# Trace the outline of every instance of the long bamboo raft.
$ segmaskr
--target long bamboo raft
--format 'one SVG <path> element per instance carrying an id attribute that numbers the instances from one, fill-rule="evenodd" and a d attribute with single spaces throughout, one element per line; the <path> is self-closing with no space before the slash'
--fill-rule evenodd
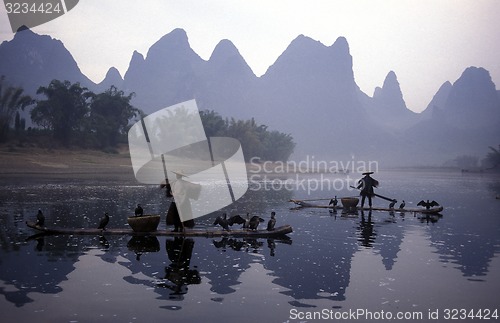
<path id="1" fill-rule="evenodd" d="M 32 221 L 26 221 L 27 226 L 36 230 L 49 235 L 122 235 L 143 236 L 147 235 L 162 236 L 193 237 L 233 237 L 256 238 L 270 238 L 281 237 L 294 231 L 290 225 L 286 225 L 278 227 L 271 231 L 267 231 L 266 229 L 258 230 L 235 229 L 228 231 L 219 229 L 201 228 L 185 229 L 185 232 L 175 232 L 168 230 L 158 230 L 150 232 L 137 232 L 128 228 L 108 228 L 104 230 L 93 228 L 63 228 L 40 226 Z"/>
<path id="2" fill-rule="evenodd" d="M 398 208 L 376 207 L 364 207 L 362 208 L 358 206 L 355 210 L 371 211 L 369 210 L 375 211 L 404 212 L 430 214 L 438 214 L 444 210 L 443 206 L 439 206 L 427 209 L 425 208 L 404 208 L 402 209 Z M 307 201 L 296 199 L 292 199 L 288 202 L 293 202 L 300 208 L 324 208 L 331 209 L 342 210 L 345 208 L 340 205 L 335 206 L 329 205 L 321 205 L 307 202 Z"/>

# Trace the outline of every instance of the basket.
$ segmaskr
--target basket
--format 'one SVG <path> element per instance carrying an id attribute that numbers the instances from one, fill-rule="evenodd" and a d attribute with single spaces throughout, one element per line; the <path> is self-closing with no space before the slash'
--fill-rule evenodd
<path id="1" fill-rule="evenodd" d="M 138 216 L 128 217 L 127 221 L 129 225 L 133 230 L 135 232 L 151 232 L 156 231 L 158 226 L 160 222 L 160 215 L 146 215 L 142 216 Z"/>
<path id="2" fill-rule="evenodd" d="M 349 209 L 354 209 L 356 208 L 358 203 L 359 203 L 359 198 L 349 197 L 347 198 L 341 198 L 341 202 L 344 208 Z"/>

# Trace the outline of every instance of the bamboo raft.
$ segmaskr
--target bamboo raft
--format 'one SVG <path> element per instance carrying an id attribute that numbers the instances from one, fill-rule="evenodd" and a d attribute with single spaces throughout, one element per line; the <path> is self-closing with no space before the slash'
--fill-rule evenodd
<path id="1" fill-rule="evenodd" d="M 270 238 L 281 237 L 294 231 L 290 225 L 280 226 L 271 231 L 267 231 L 266 229 L 258 230 L 236 229 L 228 231 L 219 229 L 201 228 L 186 229 L 185 232 L 175 232 L 168 230 L 159 230 L 148 232 L 137 232 L 128 228 L 111 228 L 104 230 L 93 228 L 63 228 L 40 226 L 32 221 L 26 221 L 27 226 L 31 228 L 39 231 L 48 235 L 120 235 L 143 236 L 149 235 L 158 236 L 191 237 L 232 237 L 255 238 Z"/>
<path id="2" fill-rule="evenodd" d="M 401 209 L 397 208 L 379 207 L 364 207 L 362 208 L 358 206 L 355 210 L 362 211 L 360 210 L 367 211 L 375 211 L 404 212 L 402 213 L 409 212 L 427 214 L 438 214 L 444 210 L 443 206 L 432 207 L 428 209 L 424 208 L 405 208 Z M 338 210 L 342 210 L 345 208 L 342 206 L 322 205 L 310 203 L 303 200 L 292 199 L 288 201 L 294 203 L 300 208 L 322 208 Z"/>

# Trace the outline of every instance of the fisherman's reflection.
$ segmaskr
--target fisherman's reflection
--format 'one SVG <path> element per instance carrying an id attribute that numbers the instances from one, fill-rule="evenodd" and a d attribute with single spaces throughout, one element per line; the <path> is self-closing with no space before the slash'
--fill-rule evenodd
<path id="1" fill-rule="evenodd" d="M 168 288 L 173 291 L 170 294 L 170 299 L 177 300 L 182 300 L 184 294 L 186 294 L 188 290 L 187 286 L 193 284 L 201 284 L 201 278 L 198 269 L 190 269 L 190 262 L 194 246 L 194 240 L 189 238 L 180 237 L 176 237 L 173 239 L 166 239 L 166 248 L 168 257 L 171 262 L 169 266 L 165 267 L 165 275 L 164 282 L 157 284 L 158 287 Z"/>
<path id="2" fill-rule="evenodd" d="M 358 241 L 362 244 L 360 245 L 371 248 L 375 239 L 376 234 L 374 230 L 374 224 L 371 217 L 372 213 L 371 209 L 368 213 L 368 218 L 365 218 L 365 215 L 363 210 L 361 210 L 361 220 L 360 224 L 358 228 L 360 237 L 359 235 Z"/>

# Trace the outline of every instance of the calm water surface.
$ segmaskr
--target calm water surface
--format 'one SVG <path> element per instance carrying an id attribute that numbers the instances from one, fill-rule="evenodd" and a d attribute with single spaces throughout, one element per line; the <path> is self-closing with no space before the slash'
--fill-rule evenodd
<path id="1" fill-rule="evenodd" d="M 345 188 L 338 191 L 324 189 L 312 191 L 310 197 L 300 184 L 281 188 L 255 183 L 243 199 L 225 210 L 232 214 L 249 212 L 268 218 L 271 211 L 276 210 L 278 225 L 291 224 L 295 231 L 286 239 L 276 240 L 270 239 L 192 238 L 109 236 L 33 236 L 36 232 L 26 227 L 25 221 L 34 219 L 39 207 L 45 212 L 47 225 L 66 227 L 95 227 L 105 210 L 112 215 L 109 227 L 126 227 L 126 218 L 132 213 L 136 203 L 141 202 L 147 213 L 162 213 L 161 229 L 165 229 L 164 213 L 169 204 L 158 187 L 98 181 L 8 184 L 2 183 L 0 190 L 0 306 L 1 322 L 21 322 L 35 319 L 39 322 L 235 322 L 286 322 L 313 321 L 308 315 L 322 315 L 364 310 L 376 315 L 382 311 L 395 315 L 399 312 L 415 315 L 417 321 L 426 321 L 430 312 L 439 312 L 441 322 L 446 309 L 500 310 L 498 295 L 500 288 L 500 200 L 494 198 L 500 194 L 500 179 L 498 175 L 427 172 L 381 172 L 375 175 L 381 183 L 377 193 L 405 201 L 410 208 L 422 199 L 434 199 L 446 207 L 441 217 L 373 211 L 347 216 L 324 209 L 293 210 L 289 198 L 328 198 L 334 195 L 351 196 L 356 193 Z M 216 214 L 198 219 L 197 226 L 210 226 Z M 344 181 L 346 175 L 323 175 L 323 181 Z M 374 321 L 362 316 L 347 321 Z M 374 205 L 387 206 L 386 201 L 375 199 Z M 317 180 L 320 175 L 306 175 L 306 179 Z"/>

